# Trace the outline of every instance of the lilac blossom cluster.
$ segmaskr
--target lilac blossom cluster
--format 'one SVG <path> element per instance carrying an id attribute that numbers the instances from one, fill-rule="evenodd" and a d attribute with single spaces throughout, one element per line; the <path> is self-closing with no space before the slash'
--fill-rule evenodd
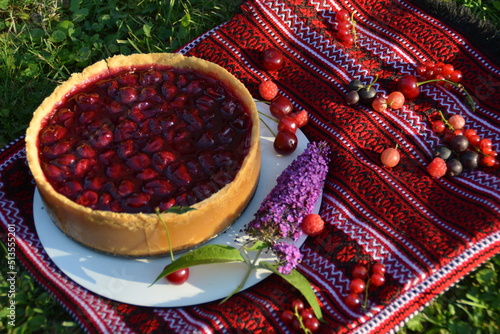
<path id="1" fill-rule="evenodd" d="M 322 191 L 328 170 L 329 157 L 330 149 L 325 141 L 309 143 L 305 151 L 296 158 L 282 173 L 277 179 L 277 183 L 262 203 L 254 218 L 246 227 L 246 233 L 257 239 L 270 244 L 278 259 L 280 266 L 279 271 L 284 274 L 288 274 L 300 261 L 302 256 L 295 246 L 281 241 L 282 239 L 289 238 L 295 241 L 302 235 L 300 224 L 304 216 L 311 213 Z"/>

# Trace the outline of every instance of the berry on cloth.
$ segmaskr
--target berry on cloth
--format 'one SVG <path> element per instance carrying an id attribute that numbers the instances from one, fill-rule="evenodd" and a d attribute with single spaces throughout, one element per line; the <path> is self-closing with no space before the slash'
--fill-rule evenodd
<path id="1" fill-rule="evenodd" d="M 428 172 L 432 177 L 439 178 L 445 175 L 447 170 L 447 168 L 446 161 L 439 157 L 437 157 L 432 160 L 432 162 L 428 165 L 427 170 Z"/>
<path id="2" fill-rule="evenodd" d="M 277 96 L 278 92 L 278 88 L 276 84 L 272 81 L 262 81 L 259 85 L 259 92 L 261 96 L 263 99 L 268 101 L 272 100 Z"/>
<path id="3" fill-rule="evenodd" d="M 324 230 L 324 226 L 325 224 L 323 220 L 320 215 L 314 214 L 310 214 L 305 216 L 302 222 L 301 227 L 304 233 L 310 236 L 314 236 L 318 235 Z"/>

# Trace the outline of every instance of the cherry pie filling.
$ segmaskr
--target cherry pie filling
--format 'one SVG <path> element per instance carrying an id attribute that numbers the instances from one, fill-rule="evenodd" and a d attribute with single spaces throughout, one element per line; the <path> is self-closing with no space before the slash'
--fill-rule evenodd
<path id="1" fill-rule="evenodd" d="M 39 133 L 38 139 L 40 163 L 45 176 L 56 191 L 79 204 L 97 210 L 132 213 L 153 213 L 158 208 L 163 211 L 173 206 L 190 206 L 209 197 L 234 179 L 249 151 L 252 125 L 251 117 L 234 93 L 213 77 L 193 71 L 162 66 L 145 66 L 134 70 L 124 70 L 108 77 L 99 77 L 92 83 L 78 87 L 58 103 Z"/>

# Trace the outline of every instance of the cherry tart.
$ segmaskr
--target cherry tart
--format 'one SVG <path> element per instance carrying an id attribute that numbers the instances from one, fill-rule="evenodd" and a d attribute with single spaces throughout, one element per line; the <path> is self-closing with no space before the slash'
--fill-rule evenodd
<path id="1" fill-rule="evenodd" d="M 93 249 L 111 254 L 137 257 L 160 255 L 193 247 L 214 237 L 233 223 L 246 207 L 256 189 L 261 164 L 258 113 L 253 99 L 244 85 L 222 67 L 195 57 L 188 57 L 178 54 L 138 54 L 129 56 L 116 56 L 99 62 L 72 76 L 45 99 L 34 114 L 26 135 L 26 150 L 28 163 L 47 211 L 56 225 L 69 237 Z M 163 212 L 174 206 L 190 207 L 195 209 L 182 214 Z M 170 234 L 171 246 L 164 227 L 157 215 L 158 208 Z"/>

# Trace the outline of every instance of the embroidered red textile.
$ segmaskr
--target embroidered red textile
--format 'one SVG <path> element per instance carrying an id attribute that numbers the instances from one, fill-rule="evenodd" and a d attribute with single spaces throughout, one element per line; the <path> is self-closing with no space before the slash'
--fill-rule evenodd
<path id="1" fill-rule="evenodd" d="M 332 162 L 325 186 L 320 213 L 326 222 L 328 232 L 307 240 L 301 249 L 305 258 L 298 268 L 312 283 L 323 309 L 326 324 L 322 325 L 322 333 L 384 333 L 399 326 L 427 303 L 500 250 L 500 170 L 484 169 L 464 173 L 458 177 L 434 179 L 425 171 L 434 149 L 442 140 L 429 129 L 428 114 L 439 110 L 463 114 L 469 127 L 492 140 L 496 149 L 500 149 L 500 65 L 477 49 L 467 38 L 407 1 L 369 0 L 365 1 L 289 0 L 277 1 L 247 0 L 232 20 L 206 33 L 179 50 L 183 54 L 197 56 L 220 64 L 239 78 L 258 99 L 258 83 L 265 79 L 277 82 L 281 93 L 292 100 L 297 110 L 306 109 L 310 115 L 309 124 L 302 129 L 310 141 L 327 140 L 332 148 Z M 279 318 L 280 311 L 300 294 L 274 275 L 220 305 L 218 301 L 181 308 L 148 308 L 119 303 L 90 292 L 70 280 L 50 260 L 37 237 L 33 219 L 33 201 L 34 183 L 25 162 L 23 138 L 4 148 L 0 155 L 0 224 L 4 243 L 10 230 L 15 227 L 17 258 L 30 272 L 74 317 L 85 331 L 91 333 L 279 333 L 288 331 Z M 475 96 L 477 110 L 473 113 L 460 92 L 437 85 L 423 85 L 421 96 L 395 111 L 379 113 L 362 106 L 348 107 L 344 101 L 347 83 L 355 77 L 367 83 L 379 76 L 375 86 L 379 92 L 390 93 L 398 76 L 415 72 L 416 64 L 428 60 L 449 63 L 462 70 L 464 87 Z M 387 284 L 370 294 L 371 306 L 367 313 L 352 312 L 344 303 L 352 268 L 357 263 L 384 263 L 387 269 Z M 335 14 L 340 8 L 356 13 L 358 41 L 356 47 L 346 48 L 340 43 L 336 34 Z M 283 50 L 286 65 L 278 72 L 266 72 L 260 65 L 261 52 L 270 46 Z M 402 161 L 395 168 L 383 168 L 379 162 L 380 151 L 397 143 Z"/>

